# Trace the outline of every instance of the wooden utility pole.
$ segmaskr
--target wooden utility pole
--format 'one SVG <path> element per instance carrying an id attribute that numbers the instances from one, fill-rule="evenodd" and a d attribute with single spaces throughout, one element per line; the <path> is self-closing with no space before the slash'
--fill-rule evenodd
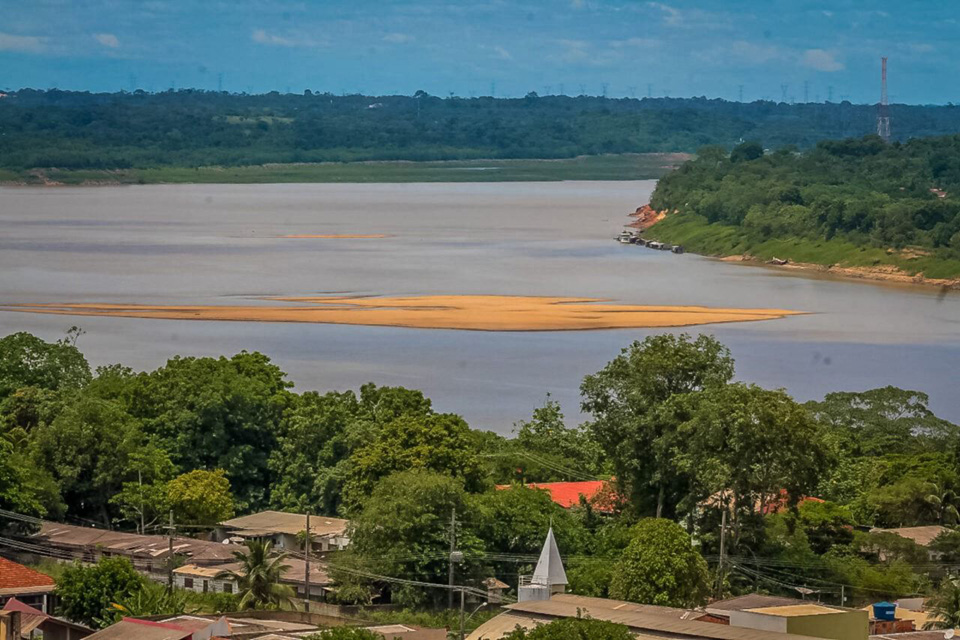
<path id="1" fill-rule="evenodd" d="M 453 609 L 454 585 L 455 577 L 454 556 L 456 549 L 456 535 L 455 531 L 456 523 L 456 511 L 454 506 L 451 517 L 450 542 L 450 550 L 448 574 L 449 582 L 448 609 Z"/>
<path id="2" fill-rule="evenodd" d="M 723 573 L 725 561 L 725 544 L 727 516 L 727 509 L 725 505 L 722 514 L 720 545 L 720 551 L 718 565 L 718 571 L 716 593 L 717 598 L 722 598 Z"/>
<path id="3" fill-rule="evenodd" d="M 174 549 L 174 527 L 173 510 L 170 510 L 169 515 L 168 538 L 168 588 L 172 593 L 174 581 L 173 575 L 174 565 L 173 547 Z"/>
<path id="4" fill-rule="evenodd" d="M 310 605 L 310 558 L 311 542 L 310 519 L 309 509 L 306 514 L 306 521 L 305 540 L 304 544 L 305 550 L 305 574 L 304 578 L 305 592 L 305 599 L 304 610 L 309 613 Z"/>
<path id="5" fill-rule="evenodd" d="M 460 627 L 459 640 L 465 640 L 465 592 L 462 587 L 460 590 Z"/>

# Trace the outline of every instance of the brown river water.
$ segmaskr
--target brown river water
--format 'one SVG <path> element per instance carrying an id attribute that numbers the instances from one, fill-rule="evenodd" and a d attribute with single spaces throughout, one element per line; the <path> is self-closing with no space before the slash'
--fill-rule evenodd
<path id="1" fill-rule="evenodd" d="M 64 188 L 0 188 L 0 304 L 73 303 L 172 305 L 266 305 L 265 296 L 421 296 L 476 295 L 605 298 L 618 304 L 783 309 L 809 313 L 774 320 L 689 327 L 681 331 L 713 333 L 733 350 L 739 379 L 787 389 L 801 400 L 816 399 L 833 390 L 861 390 L 889 384 L 925 391 L 938 414 L 960 422 L 956 369 L 960 362 L 960 295 L 920 287 L 854 282 L 619 245 L 613 239 L 636 207 L 648 200 L 654 181 L 623 182 L 255 185 L 177 185 Z M 367 381 L 422 389 L 440 410 L 460 413 L 475 427 L 507 432 L 552 393 L 572 420 L 578 419 L 578 384 L 585 374 L 596 371 L 630 342 L 665 329 L 622 329 L 583 331 L 476 331 L 276 322 L 210 321 L 44 315 L 0 310 L 0 335 L 25 330 L 53 341 L 74 323 L 86 330 L 78 343 L 93 365 L 121 362 L 137 369 L 153 369 L 173 355 L 222 355 L 245 349 L 265 352 L 290 375 L 298 390 L 355 388 Z"/>

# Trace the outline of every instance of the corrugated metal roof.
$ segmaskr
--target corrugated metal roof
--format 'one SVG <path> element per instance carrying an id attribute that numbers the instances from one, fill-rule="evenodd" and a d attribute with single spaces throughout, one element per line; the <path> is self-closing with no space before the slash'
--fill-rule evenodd
<path id="1" fill-rule="evenodd" d="M 796 617 L 803 616 L 845 613 L 837 609 L 812 603 L 782 606 L 766 607 L 746 610 L 747 612 L 782 617 Z"/>
<path id="2" fill-rule="evenodd" d="M 905 527 L 890 529 L 872 529 L 871 532 L 883 532 L 892 533 L 904 538 L 912 540 L 919 545 L 928 547 L 930 543 L 948 528 L 938 525 L 931 525 L 929 526 Z"/>
<path id="3" fill-rule="evenodd" d="M 706 606 L 708 612 L 719 612 L 740 611 L 765 607 L 784 606 L 804 603 L 805 601 L 797 598 L 779 597 L 760 594 L 748 594 L 714 602 Z"/>
<path id="4" fill-rule="evenodd" d="M 165 558 L 168 553 L 168 538 L 164 536 L 144 535 L 63 524 L 45 521 L 41 526 L 41 531 L 31 536 L 32 540 L 73 550 L 94 550 L 98 549 L 116 554 L 150 560 Z M 174 553 L 188 556 L 194 563 L 201 562 L 212 564 L 233 560 L 233 551 L 244 549 L 239 545 L 231 545 L 187 538 L 174 538 Z"/>
<path id="5" fill-rule="evenodd" d="M 674 616 L 633 611 L 626 607 L 618 609 L 591 603 L 584 606 L 578 606 L 575 601 L 564 601 L 553 598 L 548 601 L 534 601 L 517 603 L 505 606 L 511 611 L 561 618 L 574 617 L 580 615 L 622 624 L 634 630 L 657 636 L 680 638 L 700 638 L 714 640 L 810 640 L 807 636 L 756 630 L 698 621 L 679 619 Z M 619 606 L 622 601 L 611 601 Z"/>
<path id="6" fill-rule="evenodd" d="M 185 640 L 191 638 L 193 632 L 166 626 L 156 623 L 148 623 L 144 621 L 125 619 L 120 622 L 87 637 L 87 640 L 130 640 L 134 638 L 138 640 Z"/>
<path id="7" fill-rule="evenodd" d="M 517 627 L 531 629 L 539 624 L 548 623 L 551 619 L 547 617 L 539 618 L 519 614 L 503 613 L 483 623 L 468 636 L 466 640 L 498 640 L 511 632 Z"/>
<path id="8" fill-rule="evenodd" d="M 237 533 L 250 535 L 281 534 L 296 535 L 306 529 L 306 515 L 274 511 L 264 511 L 257 513 L 243 516 L 222 522 L 221 526 L 229 529 L 238 530 Z M 311 533 L 315 536 L 322 537 L 341 535 L 346 531 L 349 521 L 344 519 L 322 516 L 311 515 L 310 520 Z"/>

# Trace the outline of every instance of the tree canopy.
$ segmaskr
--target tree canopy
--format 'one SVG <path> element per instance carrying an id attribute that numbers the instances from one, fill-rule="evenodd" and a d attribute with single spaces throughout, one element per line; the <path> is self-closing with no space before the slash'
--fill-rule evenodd
<path id="1" fill-rule="evenodd" d="M 701 605 L 706 597 L 708 589 L 708 572 L 706 562 L 692 546 L 689 535 L 677 523 L 661 518 L 647 518 L 640 521 L 632 530 L 633 538 L 615 566 L 610 587 L 610 595 L 614 598 L 655 605 L 689 608 Z"/>

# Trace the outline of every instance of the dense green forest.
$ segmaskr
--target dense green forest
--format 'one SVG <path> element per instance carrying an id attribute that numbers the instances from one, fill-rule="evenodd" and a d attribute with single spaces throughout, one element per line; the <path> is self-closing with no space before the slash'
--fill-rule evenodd
<path id="1" fill-rule="evenodd" d="M 651 207 L 671 213 L 648 232 L 652 237 L 686 245 L 689 250 L 716 255 L 746 254 L 768 259 L 773 257 L 828 265 L 863 266 L 892 265 L 912 274 L 921 273 L 930 278 L 952 278 L 960 276 L 960 201 L 956 200 L 960 183 L 960 136 L 953 135 L 886 144 L 877 136 L 822 142 L 802 153 L 789 146 L 770 152 L 757 142 L 742 143 L 729 153 L 719 147 L 703 148 L 696 158 L 660 180 L 652 197 Z"/>
<path id="2" fill-rule="evenodd" d="M 381 585 L 369 574 L 446 583 L 450 514 L 457 510 L 457 545 L 466 555 L 457 576 L 472 585 L 493 574 L 511 584 L 533 564 L 551 522 L 575 593 L 681 606 L 699 604 L 708 593 L 784 592 L 783 584 L 816 587 L 826 601 L 838 602 L 841 586 L 858 602 L 933 591 L 948 564 L 960 558 L 960 533 L 949 529 L 935 543 L 940 563 L 910 540 L 869 528 L 931 524 L 956 525 L 960 519 L 959 427 L 932 414 L 922 393 L 893 388 L 834 394 L 802 406 L 784 392 L 733 382 L 734 362 L 728 349 L 710 336 L 664 335 L 633 343 L 581 385 L 585 424 L 568 425 L 558 405 L 549 399 L 507 437 L 470 427 L 457 415 L 436 412 L 420 391 L 369 384 L 355 391 L 295 391 L 283 372 L 263 354 L 245 352 L 221 358 L 176 357 L 155 371 L 137 372 L 117 364 L 92 371 L 76 344 L 82 333 L 74 331 L 52 344 L 24 332 L 0 338 L 0 509 L 76 523 L 158 532 L 167 513 L 198 532 L 230 515 L 271 508 L 351 517 L 352 546 L 331 560 L 342 601 L 366 602 L 387 588 L 393 601 L 418 606 L 442 599 L 443 593 L 414 586 Z M 610 479 L 601 501 L 565 509 L 520 482 Z M 719 526 L 723 509 L 729 511 L 728 564 L 718 571 Z M 0 517 L 0 529 L 19 526 Z M 495 484 L 515 484 L 511 490 L 494 490 Z"/>
<path id="3" fill-rule="evenodd" d="M 611 99 L 597 97 L 535 96 L 514 99 L 438 97 L 419 92 L 416 96 L 336 96 L 326 93 L 244 95 L 192 90 L 101 94 L 23 89 L 0 98 L 0 169 L 19 171 L 36 167 L 70 169 L 115 169 L 171 166 L 246 165 L 331 161 L 567 158 L 582 155 L 681 151 L 692 152 L 705 145 L 732 146 L 742 139 L 762 139 L 774 146 L 792 144 L 808 148 L 823 139 L 865 135 L 875 129 L 876 106 L 839 103 L 786 104 L 762 101 L 746 104 L 701 98 Z M 894 105 L 890 107 L 895 139 L 960 132 L 960 107 Z"/>

